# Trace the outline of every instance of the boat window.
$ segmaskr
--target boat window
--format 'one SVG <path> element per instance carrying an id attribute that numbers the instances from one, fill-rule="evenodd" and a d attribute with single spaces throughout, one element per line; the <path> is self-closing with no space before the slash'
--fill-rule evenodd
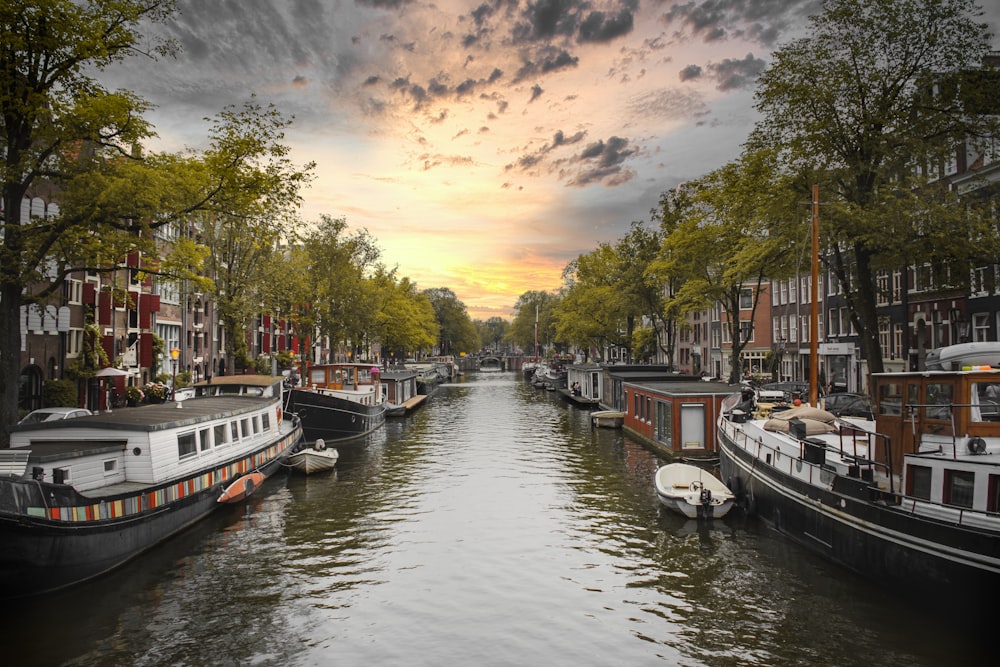
<path id="1" fill-rule="evenodd" d="M 651 423 L 652 417 L 651 397 L 647 395 L 646 399 L 645 412 L 645 419 L 647 423 Z"/>
<path id="2" fill-rule="evenodd" d="M 240 438 L 238 425 L 239 424 L 235 421 L 230 422 L 231 442 L 238 442 Z"/>
<path id="3" fill-rule="evenodd" d="M 255 435 L 261 433 L 260 421 L 259 416 L 255 415 L 252 420 L 253 431 Z"/>
<path id="4" fill-rule="evenodd" d="M 249 418 L 245 418 L 241 420 L 241 430 L 243 438 L 247 438 L 251 436 L 250 423 Z"/>
<path id="5" fill-rule="evenodd" d="M 226 425 L 223 423 L 214 425 L 214 444 L 216 447 L 223 446 L 226 442 Z"/>
<path id="6" fill-rule="evenodd" d="M 199 432 L 200 446 L 201 451 L 206 451 L 210 449 L 212 445 L 210 437 L 210 429 L 206 428 L 207 429 L 203 429 Z"/>
<path id="7" fill-rule="evenodd" d="M 668 401 L 656 401 L 657 410 L 656 429 L 656 436 L 657 440 L 669 446 L 672 446 L 672 403 Z"/>
<path id="8" fill-rule="evenodd" d="M 195 431 L 182 434 L 179 434 L 177 439 L 178 445 L 178 451 L 179 459 L 189 458 L 195 455 L 197 451 L 195 439 Z"/>
<path id="9" fill-rule="evenodd" d="M 926 500 L 930 500 L 931 481 L 932 471 L 930 467 L 915 465 L 909 465 L 907 471 L 907 495 L 912 497 Z"/>
<path id="10" fill-rule="evenodd" d="M 948 504 L 966 508 L 971 508 L 973 504 L 974 482 L 974 473 L 970 471 L 966 471 L 946 470 L 943 502 Z"/>
<path id="11" fill-rule="evenodd" d="M 112 459 L 113 460 L 108 460 L 104 461 L 104 470 L 105 474 L 112 474 L 116 472 L 117 468 L 117 461 Z"/>
<path id="12" fill-rule="evenodd" d="M 240 394 L 241 388 L 239 385 L 221 385 L 219 388 L 219 395 L 236 395 Z"/>
<path id="13" fill-rule="evenodd" d="M 982 383 L 972 383 L 971 401 L 972 405 L 972 421 L 1000 421 L 1000 382 Z"/>
<path id="14" fill-rule="evenodd" d="M 266 432 L 270 430 L 270 417 L 269 413 L 263 413 L 261 416 L 263 430 Z"/>
<path id="15" fill-rule="evenodd" d="M 953 384 L 949 383 L 928 383 L 926 386 L 926 402 L 928 406 L 926 416 L 929 419 L 942 420 L 949 420 L 951 417 L 951 410 L 950 406 L 953 402 L 954 390 Z"/>
<path id="16" fill-rule="evenodd" d="M 323 385 L 326 384 L 325 378 L 325 374 L 324 369 L 320 368 L 321 369 L 311 369 L 309 376 L 309 380 L 311 384 Z"/>
<path id="17" fill-rule="evenodd" d="M 901 414 L 902 398 L 902 388 L 900 384 L 896 383 L 885 383 L 879 385 L 879 394 L 878 407 L 880 415 L 893 415 L 897 416 Z"/>
<path id="18" fill-rule="evenodd" d="M 987 512 L 1000 513 L 1000 475 L 989 475 L 987 499 Z"/>

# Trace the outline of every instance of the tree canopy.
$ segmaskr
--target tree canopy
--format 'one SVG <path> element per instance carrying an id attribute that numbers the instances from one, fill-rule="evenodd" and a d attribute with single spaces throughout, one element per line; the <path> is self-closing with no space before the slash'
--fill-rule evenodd
<path id="1" fill-rule="evenodd" d="M 885 267 L 898 268 L 901 256 L 913 264 L 958 258 L 966 262 L 972 254 L 968 239 L 997 235 L 983 226 L 983 216 L 955 203 L 955 194 L 929 185 L 945 174 L 944 164 L 964 146 L 973 159 L 991 149 L 986 139 L 996 134 L 996 116 L 982 112 L 997 95 L 995 85 L 985 85 L 975 75 L 990 47 L 991 36 L 986 26 L 976 20 L 983 14 L 973 0 L 832 0 L 812 19 L 809 34 L 780 47 L 760 79 L 755 99 L 762 117 L 750 140 L 751 150 L 766 146 L 791 173 L 805 174 L 821 187 L 821 234 L 847 298 L 871 373 L 881 371 L 883 356 L 878 337 L 876 271 Z"/>

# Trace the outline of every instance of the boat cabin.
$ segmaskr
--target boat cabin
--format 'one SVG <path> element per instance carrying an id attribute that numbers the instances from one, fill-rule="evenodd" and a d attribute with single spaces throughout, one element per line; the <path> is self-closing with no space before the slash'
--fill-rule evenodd
<path id="1" fill-rule="evenodd" d="M 668 453 L 692 457 L 713 457 L 718 452 L 716 422 L 721 413 L 723 400 L 732 393 L 732 388 L 726 383 L 701 381 L 698 377 L 675 375 L 670 381 L 633 383 L 624 383 L 625 409 L 624 426 L 646 438 Z"/>
<path id="2" fill-rule="evenodd" d="M 979 366 L 957 371 L 936 371 L 882 374 L 874 376 L 876 430 L 890 439 L 889 452 L 876 452 L 875 460 L 885 460 L 902 484 L 901 490 L 908 496 L 937 503 L 991 512 L 1000 511 L 1000 369 Z"/>

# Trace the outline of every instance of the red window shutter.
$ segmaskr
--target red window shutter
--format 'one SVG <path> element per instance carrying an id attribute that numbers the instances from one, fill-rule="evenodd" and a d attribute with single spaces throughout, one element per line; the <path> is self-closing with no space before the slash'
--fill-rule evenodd
<path id="1" fill-rule="evenodd" d="M 142 367 L 151 367 L 153 359 L 153 334 L 150 332 L 145 332 L 139 334 L 139 365 Z"/>

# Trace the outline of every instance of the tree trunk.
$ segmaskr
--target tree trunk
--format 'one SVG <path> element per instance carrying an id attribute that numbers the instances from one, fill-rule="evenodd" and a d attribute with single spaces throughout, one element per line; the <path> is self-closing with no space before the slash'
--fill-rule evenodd
<path id="1" fill-rule="evenodd" d="M 21 286 L 4 282 L 0 288 L 0 448 L 10 448 L 10 429 L 17 421 L 17 411 L 20 371 L 20 314 Z"/>

